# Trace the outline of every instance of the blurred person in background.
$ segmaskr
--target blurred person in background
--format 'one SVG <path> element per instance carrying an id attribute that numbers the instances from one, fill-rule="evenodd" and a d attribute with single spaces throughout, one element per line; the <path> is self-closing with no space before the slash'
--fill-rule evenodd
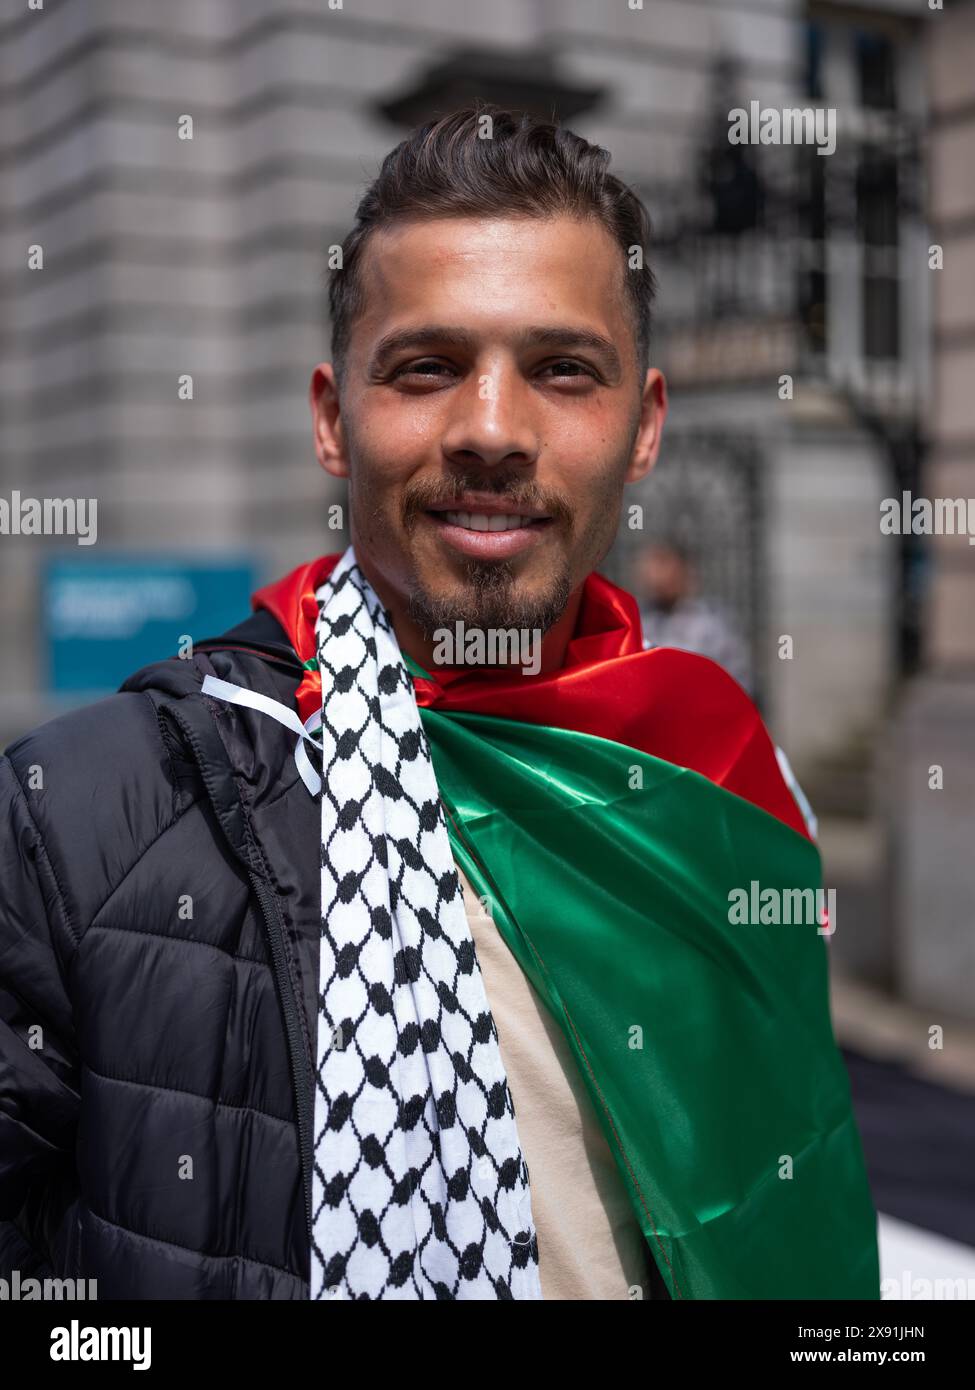
<path id="1" fill-rule="evenodd" d="M 698 575 L 688 548 L 681 540 L 668 538 L 640 550 L 633 564 L 633 590 L 640 604 L 645 647 L 669 647 L 697 653 L 717 662 L 750 694 L 753 690 L 752 672 L 745 641 L 718 609 L 698 593 Z"/>

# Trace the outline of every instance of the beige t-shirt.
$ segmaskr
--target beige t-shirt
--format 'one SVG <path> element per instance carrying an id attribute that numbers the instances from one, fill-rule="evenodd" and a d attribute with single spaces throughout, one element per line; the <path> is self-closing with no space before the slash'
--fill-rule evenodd
<path id="1" fill-rule="evenodd" d="M 546 1009 L 458 866 L 464 902 L 487 995 L 496 1025 L 523 1154 L 529 1170 L 531 1204 L 538 1242 L 540 1282 L 545 1300 L 628 1300 L 630 1286 L 641 1285 L 643 1298 L 648 1298 L 646 1242 L 564 1034 Z"/>

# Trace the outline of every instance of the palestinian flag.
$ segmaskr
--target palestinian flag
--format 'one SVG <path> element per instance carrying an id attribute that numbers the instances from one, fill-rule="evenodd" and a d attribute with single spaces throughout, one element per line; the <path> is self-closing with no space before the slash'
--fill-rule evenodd
<path id="1" fill-rule="evenodd" d="M 877 1225 L 846 1071 L 831 1028 L 826 938 L 815 920 L 774 924 L 753 913 L 745 922 L 729 905 L 761 892 L 763 903 L 821 889 L 821 859 L 777 763 L 775 749 L 750 698 L 720 667 L 705 658 L 669 649 L 643 650 L 638 608 L 631 596 L 595 573 L 586 581 L 579 621 L 562 669 L 547 675 L 460 667 L 429 673 L 407 658 L 432 755 L 455 858 L 488 908 L 500 933 L 568 1040 L 658 1267 L 674 1299 L 880 1299 Z M 302 720 L 320 705 L 321 685 L 315 662 L 316 591 L 340 557 L 324 556 L 253 596 L 281 622 L 308 671 L 296 695 Z"/>

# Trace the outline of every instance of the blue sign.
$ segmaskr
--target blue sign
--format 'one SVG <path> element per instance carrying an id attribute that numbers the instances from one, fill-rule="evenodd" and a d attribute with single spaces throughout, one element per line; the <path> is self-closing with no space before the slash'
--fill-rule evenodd
<path id="1" fill-rule="evenodd" d="M 248 560 L 169 559 L 160 556 L 145 560 L 120 555 L 91 561 L 64 557 L 51 558 L 43 575 L 43 620 L 48 652 L 48 688 L 54 692 L 107 693 L 116 690 L 126 678 L 140 667 L 186 650 L 190 642 L 216 636 L 248 617 L 255 576 Z"/>

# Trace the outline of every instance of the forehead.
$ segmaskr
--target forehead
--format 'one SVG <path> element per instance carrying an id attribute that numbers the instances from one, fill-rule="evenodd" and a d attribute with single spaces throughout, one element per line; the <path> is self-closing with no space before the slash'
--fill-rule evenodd
<path id="1" fill-rule="evenodd" d="M 360 271 L 365 303 L 356 328 L 367 339 L 396 323 L 436 314 L 438 322 L 452 316 L 469 329 L 501 327 L 507 322 L 566 318 L 596 326 L 615 337 L 625 331 L 624 277 L 626 273 L 623 251 L 604 226 L 596 220 L 561 216 L 550 218 L 437 218 L 401 221 L 372 234 L 365 244 Z"/>

